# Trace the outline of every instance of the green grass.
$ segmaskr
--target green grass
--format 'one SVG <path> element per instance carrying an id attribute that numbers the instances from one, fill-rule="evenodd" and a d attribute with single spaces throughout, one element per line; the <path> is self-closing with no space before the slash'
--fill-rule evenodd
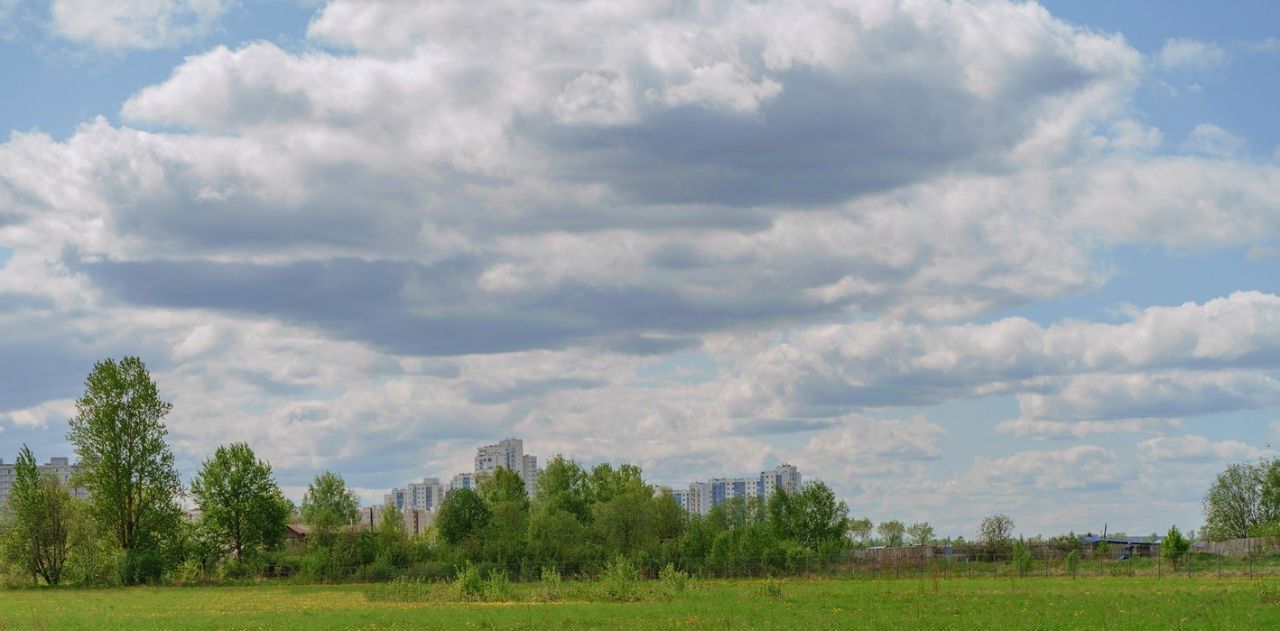
<path id="1" fill-rule="evenodd" d="M 695 581 L 679 597 L 623 603 L 591 602 L 594 585 L 565 581 L 560 602 L 540 603 L 538 583 L 511 585 L 511 603 L 449 603 L 448 585 L 426 586 L 424 602 L 370 601 L 364 585 L 308 586 L 269 584 L 241 587 L 169 587 L 113 589 L 17 589 L 0 592 L 0 629 L 244 629 L 603 628 L 607 629 L 658 628 L 789 628 L 812 629 L 852 628 L 955 629 L 996 628 L 1053 629 L 1280 629 L 1280 579 L 1150 578 L 1100 579 L 1037 578 L 1033 579 L 871 580 L 806 579 Z M 653 580 L 640 585 L 645 593 L 656 591 Z"/>

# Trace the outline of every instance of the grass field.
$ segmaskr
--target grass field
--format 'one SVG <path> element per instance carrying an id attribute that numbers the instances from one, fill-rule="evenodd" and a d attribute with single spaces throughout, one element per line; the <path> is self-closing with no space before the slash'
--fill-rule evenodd
<path id="1" fill-rule="evenodd" d="M 980 628 L 1047 629 L 1280 629 L 1280 579 L 1075 579 L 1035 579 L 867 580 L 699 581 L 675 599 L 630 603 L 573 602 L 535 603 L 537 584 L 513 586 L 512 603 L 420 603 L 370 602 L 362 585 L 296 586 L 277 584 L 237 587 L 170 587 L 110 589 L 19 589 L 0 592 L 0 629 L 214 629 L 645 628 L 824 629 L 847 628 L 971 629 Z M 573 599 L 576 587 L 566 583 L 565 598 Z"/>

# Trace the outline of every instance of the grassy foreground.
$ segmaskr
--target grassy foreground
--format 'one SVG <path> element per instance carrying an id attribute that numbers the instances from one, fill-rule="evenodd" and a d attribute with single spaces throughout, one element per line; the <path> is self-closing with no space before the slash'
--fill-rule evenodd
<path id="1" fill-rule="evenodd" d="M 676 599 L 633 603 L 535 602 L 537 585 L 517 585 L 509 603 L 408 603 L 368 601 L 362 585 L 298 586 L 276 584 L 239 587 L 169 587 L 113 589 L 20 589 L 0 592 L 0 629 L 413 629 L 436 628 L 800 628 L 1069 629 L 1092 628 L 1139 629 L 1280 629 L 1280 579 L 1040 579 L 976 579 L 876 581 L 814 580 L 795 579 L 772 582 L 752 580 L 699 581 Z"/>

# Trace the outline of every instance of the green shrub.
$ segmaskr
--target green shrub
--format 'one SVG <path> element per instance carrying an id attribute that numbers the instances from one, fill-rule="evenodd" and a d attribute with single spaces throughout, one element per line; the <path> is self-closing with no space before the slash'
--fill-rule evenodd
<path id="1" fill-rule="evenodd" d="M 1080 556 L 1079 550 L 1070 550 L 1066 556 L 1066 563 L 1068 571 L 1074 576 L 1077 572 L 1079 568 Z"/>
<path id="2" fill-rule="evenodd" d="M 198 559 L 190 558 L 180 563 L 174 570 L 173 577 L 176 582 L 183 584 L 194 584 L 203 582 L 208 579 L 203 566 Z"/>
<path id="3" fill-rule="evenodd" d="M 511 586 L 506 573 L 499 570 L 491 570 L 483 583 L 483 600 L 491 602 L 506 602 L 512 600 L 512 593 Z"/>
<path id="4" fill-rule="evenodd" d="M 563 585 L 562 576 L 556 567 L 552 566 L 547 566 L 542 568 L 540 576 L 540 589 L 539 596 L 541 600 L 550 602 L 558 600 L 562 597 Z"/>
<path id="5" fill-rule="evenodd" d="M 142 549 L 129 550 L 119 557 L 118 572 L 121 583 L 128 585 L 155 584 L 160 582 L 164 569 L 163 559 L 157 551 Z"/>
<path id="6" fill-rule="evenodd" d="M 659 571 L 658 580 L 661 592 L 666 598 L 674 598 L 683 593 L 686 589 L 688 584 L 689 578 L 688 574 L 675 568 L 674 564 L 668 563 Z"/>
<path id="7" fill-rule="evenodd" d="M 456 599 L 464 601 L 475 601 L 482 600 L 485 594 L 485 582 L 481 577 L 479 570 L 469 562 L 459 569 L 453 583 Z"/>
<path id="8" fill-rule="evenodd" d="M 1019 538 L 1014 544 L 1012 555 L 1012 559 L 1014 567 L 1018 574 L 1022 575 L 1026 573 L 1030 570 L 1032 562 L 1032 556 L 1028 547 L 1023 539 Z"/>
<path id="9" fill-rule="evenodd" d="M 639 577 L 635 566 L 622 555 L 617 555 L 615 559 L 606 564 L 600 578 L 600 588 L 603 599 L 615 602 L 626 602 L 638 600 L 638 585 Z"/>

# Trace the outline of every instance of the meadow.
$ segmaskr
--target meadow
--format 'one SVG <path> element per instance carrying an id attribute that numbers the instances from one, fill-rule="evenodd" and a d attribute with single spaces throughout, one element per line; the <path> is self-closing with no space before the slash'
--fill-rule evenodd
<path id="1" fill-rule="evenodd" d="M 440 628 L 529 629 L 716 628 L 750 629 L 919 628 L 942 629 L 1249 629 L 1280 628 L 1280 578 L 1017 578 L 868 580 L 826 579 L 693 580 L 680 594 L 661 594 L 656 581 L 641 582 L 636 602 L 604 602 L 598 595 L 599 583 L 564 582 L 550 600 L 540 583 L 510 584 L 499 602 L 458 602 L 450 583 L 425 584 L 406 591 L 385 585 L 295 585 L 271 583 L 242 586 L 142 587 L 107 589 L 13 589 L 0 591 L 0 629 L 429 629 Z"/>

